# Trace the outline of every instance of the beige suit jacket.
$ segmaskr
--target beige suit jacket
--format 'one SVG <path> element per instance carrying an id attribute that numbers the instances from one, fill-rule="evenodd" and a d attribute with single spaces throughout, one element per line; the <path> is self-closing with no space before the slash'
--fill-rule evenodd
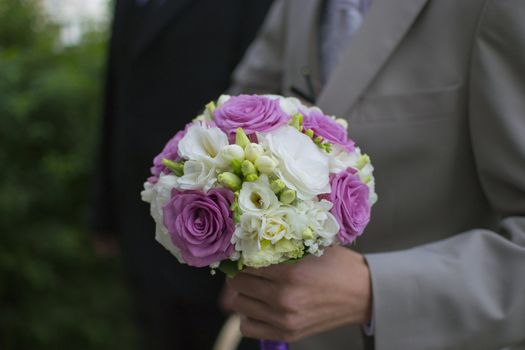
<path id="1" fill-rule="evenodd" d="M 268 92 L 292 95 L 291 86 L 308 93 L 304 71 L 310 71 L 318 105 L 328 113 L 348 118 L 352 138 L 371 156 L 375 169 L 379 202 L 374 208 L 372 222 L 354 248 L 366 255 L 372 278 L 376 349 L 525 349 L 525 0 L 376 0 L 340 64 L 324 87 L 320 82 L 318 40 L 321 0 L 278 0 L 257 39 L 236 71 L 232 92 Z M 359 327 L 349 327 L 308 339 L 291 349 L 359 349 L 363 347 Z"/>

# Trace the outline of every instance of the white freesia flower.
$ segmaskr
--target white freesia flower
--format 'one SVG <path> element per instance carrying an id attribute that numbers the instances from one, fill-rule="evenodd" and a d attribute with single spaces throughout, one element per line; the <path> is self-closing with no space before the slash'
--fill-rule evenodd
<path id="1" fill-rule="evenodd" d="M 245 153 L 244 149 L 240 146 L 236 144 L 232 144 L 226 146 L 222 148 L 220 153 L 222 158 L 225 162 L 230 163 L 234 160 L 236 160 L 243 161 L 245 157 Z"/>
<path id="2" fill-rule="evenodd" d="M 240 191 L 238 200 L 240 209 L 244 212 L 261 213 L 277 209 L 279 206 L 279 202 L 277 197 L 270 187 L 269 181 L 267 175 L 261 175 L 257 181 L 253 182 L 244 182 Z"/>
<path id="3" fill-rule="evenodd" d="M 222 95 L 221 95 L 217 101 L 217 107 L 219 107 L 229 100 L 232 97 L 229 95 L 224 94 Z"/>
<path id="4" fill-rule="evenodd" d="M 244 265 L 255 268 L 259 268 L 268 266 L 280 263 L 289 259 L 282 253 L 278 251 L 271 246 L 270 246 L 265 249 L 263 249 L 253 254 L 243 254 L 243 261 Z"/>
<path id="5" fill-rule="evenodd" d="M 273 244 L 275 244 L 283 238 L 289 239 L 296 238 L 301 238 L 298 229 L 298 223 L 297 214 L 294 208 L 285 206 L 283 206 L 276 210 L 268 213 L 263 216 L 262 224 L 260 230 L 259 238 L 269 241 Z"/>
<path id="6" fill-rule="evenodd" d="M 184 172 L 183 176 L 177 178 L 177 188 L 185 190 L 196 190 L 201 189 L 205 191 L 209 190 L 217 181 L 216 168 L 215 164 L 211 160 L 204 159 L 200 160 L 189 160 L 184 163 Z"/>
<path id="7" fill-rule="evenodd" d="M 150 212 L 155 222 L 155 239 L 165 248 L 178 259 L 179 262 L 184 263 L 180 251 L 172 242 L 168 231 L 163 222 L 163 208 L 171 198 L 171 192 L 177 185 L 177 178 L 173 175 L 160 174 L 157 184 L 152 184 L 148 182 L 144 184 L 145 189 L 142 193 L 143 199 L 150 203 Z"/>
<path id="8" fill-rule="evenodd" d="M 267 174 L 269 175 L 273 173 L 277 165 L 277 163 L 275 160 L 268 156 L 261 156 L 255 161 L 255 165 L 258 170 L 262 173 Z"/>
<path id="9" fill-rule="evenodd" d="M 249 143 L 245 148 L 245 153 L 246 159 L 247 159 L 254 163 L 258 158 L 264 154 L 264 149 L 262 145 L 255 143 Z"/>
<path id="10" fill-rule="evenodd" d="M 265 97 L 275 100 L 275 99 L 279 100 L 279 104 L 282 111 L 286 113 L 287 115 L 291 116 L 297 113 L 304 113 L 309 111 L 310 109 L 302 103 L 299 99 L 292 97 L 286 97 L 270 94 L 265 95 Z"/>
<path id="11" fill-rule="evenodd" d="M 178 151 L 180 156 L 185 159 L 197 161 L 204 161 L 211 162 L 217 165 L 222 160 L 219 156 L 221 149 L 229 144 L 227 135 L 221 130 L 219 128 L 206 126 L 200 123 L 196 123 L 189 127 L 184 137 L 180 141 L 178 145 Z"/>
<path id="12" fill-rule="evenodd" d="M 357 147 L 354 151 L 350 153 L 342 147 L 338 145 L 333 145 L 332 152 L 328 154 L 329 162 L 329 169 L 330 173 L 338 173 L 350 167 L 355 168 L 358 160 L 361 155 Z"/>
<path id="13" fill-rule="evenodd" d="M 330 192 L 329 177 L 329 159 L 312 141 L 309 137 L 290 126 L 284 126 L 276 130 L 265 134 L 258 135 L 260 141 L 278 162 L 276 173 L 283 182 L 290 188 L 297 191 L 298 198 L 304 200 L 312 199 L 317 195 Z"/>
<path id="14" fill-rule="evenodd" d="M 255 254 L 261 250 L 260 239 L 260 232 L 263 220 L 261 215 L 247 212 L 242 214 L 238 225 L 231 239 L 231 243 L 235 245 L 236 251 L 249 255 Z"/>
<path id="15" fill-rule="evenodd" d="M 148 181 L 147 180 L 144 184 L 144 189 L 145 190 L 141 191 L 141 200 L 148 203 L 151 203 L 155 197 L 155 193 L 154 184 Z"/>

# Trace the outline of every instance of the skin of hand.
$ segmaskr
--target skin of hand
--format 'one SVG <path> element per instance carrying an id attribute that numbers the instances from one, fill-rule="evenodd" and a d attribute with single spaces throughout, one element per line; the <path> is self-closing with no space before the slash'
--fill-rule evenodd
<path id="1" fill-rule="evenodd" d="M 241 331 L 244 336 L 254 338 L 295 342 L 305 337 L 347 325 L 361 325 L 370 322 L 372 298 L 369 269 L 363 256 L 343 247 L 332 247 L 325 250 L 325 254 L 321 257 L 309 256 L 293 264 L 280 264 L 258 269 L 246 269 L 228 282 L 236 293 L 233 299 L 232 308 L 242 316 Z"/>

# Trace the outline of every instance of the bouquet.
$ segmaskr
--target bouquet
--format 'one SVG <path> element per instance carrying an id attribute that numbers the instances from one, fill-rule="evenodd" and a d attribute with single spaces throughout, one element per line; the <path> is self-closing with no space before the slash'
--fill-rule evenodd
<path id="1" fill-rule="evenodd" d="M 217 268 L 231 276 L 247 267 L 258 268 L 280 263 L 299 260 L 310 254 L 321 256 L 326 247 L 333 245 L 348 245 L 361 235 L 370 219 L 371 208 L 377 199 L 374 186 L 373 167 L 368 156 L 361 151 L 348 136 L 346 120 L 325 115 L 319 108 L 306 106 L 297 99 L 273 95 L 223 95 L 215 102 L 209 103 L 201 114 L 170 140 L 159 155 L 154 158 L 150 177 L 145 183 L 141 198 L 150 204 L 150 210 L 156 224 L 156 240 L 172 253 L 180 262 L 196 267 L 210 267 L 213 274 Z M 271 346 L 263 341 L 263 346 Z"/>

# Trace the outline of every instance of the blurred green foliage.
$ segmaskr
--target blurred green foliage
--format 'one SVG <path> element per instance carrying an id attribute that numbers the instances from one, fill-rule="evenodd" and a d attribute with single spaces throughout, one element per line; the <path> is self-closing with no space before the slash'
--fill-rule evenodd
<path id="1" fill-rule="evenodd" d="M 122 280 L 118 260 L 97 258 L 93 251 L 85 224 L 94 147 L 97 139 L 106 33 L 96 31 L 84 35 L 78 44 L 65 47 L 60 44 L 58 27 L 43 16 L 36 0 L 0 0 L 0 293 L 0 349 L 134 349 L 136 343 L 130 309 L 130 301 Z"/>

